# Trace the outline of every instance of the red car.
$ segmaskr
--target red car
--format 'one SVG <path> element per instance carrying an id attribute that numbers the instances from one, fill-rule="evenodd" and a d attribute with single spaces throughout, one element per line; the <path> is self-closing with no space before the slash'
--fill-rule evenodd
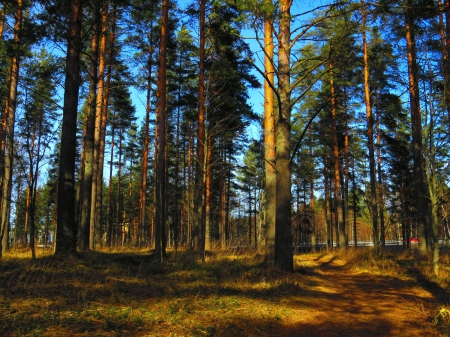
<path id="1" fill-rule="evenodd" d="M 417 237 L 414 237 L 410 238 L 410 243 L 419 243 L 419 239 Z"/>

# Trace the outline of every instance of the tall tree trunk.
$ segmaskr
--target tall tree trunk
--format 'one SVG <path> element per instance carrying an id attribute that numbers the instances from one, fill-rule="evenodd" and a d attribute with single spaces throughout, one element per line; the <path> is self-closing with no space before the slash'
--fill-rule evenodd
<path id="1" fill-rule="evenodd" d="M 179 244 L 181 228 L 181 211 L 182 207 L 181 202 L 181 193 L 179 193 L 179 184 L 180 158 L 181 134 L 181 106 L 178 106 L 177 113 L 176 125 L 175 146 L 175 163 L 174 184 L 175 188 L 174 203 L 173 232 L 173 236 L 175 252 L 177 252 Z M 179 65 L 179 69 L 178 78 L 181 79 L 182 77 L 181 71 L 183 66 L 183 58 L 180 54 Z M 181 100 L 182 89 L 182 85 L 180 83 L 178 87 L 177 98 L 179 100 Z"/>
<path id="2" fill-rule="evenodd" d="M 71 11 L 69 23 L 69 32 L 66 62 L 66 72 L 62 128 L 60 154 L 60 159 L 58 185 L 57 224 L 57 228 L 55 250 L 55 255 L 59 255 L 72 254 L 76 253 L 76 237 L 77 231 L 76 224 L 74 220 L 75 208 L 75 190 L 74 183 L 76 148 L 77 115 L 80 78 L 81 29 L 81 17 L 82 11 L 81 4 L 81 0 L 71 0 Z"/>
<path id="3" fill-rule="evenodd" d="M 115 124 L 114 121 L 112 124 L 111 135 L 110 162 L 109 179 L 109 183 L 107 195 L 106 226 L 106 246 L 110 248 L 112 247 L 113 243 L 112 239 L 113 235 L 113 228 L 114 218 L 112 215 L 112 209 L 111 205 L 112 201 L 112 196 L 113 174 L 114 157 L 115 139 Z"/>
<path id="4" fill-rule="evenodd" d="M 415 33 L 413 24 L 414 20 L 411 11 L 411 0 L 405 0 L 405 25 L 407 52 L 409 85 L 410 103 L 412 127 L 413 160 L 414 170 L 414 179 L 417 217 L 419 246 L 419 252 L 426 255 L 427 249 L 427 212 L 428 206 L 424 194 L 426 190 L 426 183 L 424 178 L 423 159 L 422 129 L 418 80 L 418 75 L 416 53 L 416 46 Z"/>
<path id="5" fill-rule="evenodd" d="M 345 113 L 345 122 L 344 145 L 344 154 L 343 183 L 344 187 L 342 193 L 342 203 L 343 225 L 345 236 L 345 245 L 348 246 L 348 239 L 349 221 L 349 217 L 348 213 L 349 213 L 348 207 L 349 203 L 348 197 L 349 191 L 349 139 L 348 116 L 348 112 L 346 107 L 344 111 Z"/>
<path id="6" fill-rule="evenodd" d="M 207 147 L 206 156 L 205 161 L 206 159 L 205 171 L 206 169 L 205 176 L 205 252 L 211 250 L 211 157 L 212 155 L 211 136 L 207 136 Z"/>
<path id="7" fill-rule="evenodd" d="M 96 242 L 96 237 L 98 237 L 100 233 L 102 206 L 101 208 L 101 196 L 103 176 L 103 167 L 102 136 L 105 132 L 106 124 L 106 114 L 104 117 L 103 101 L 105 86 L 105 61 L 106 47 L 107 31 L 108 27 L 107 23 L 108 13 L 108 1 L 104 1 L 102 11 L 101 36 L 98 57 L 98 85 L 96 99 L 95 124 L 94 141 L 93 175 L 91 195 L 90 228 L 89 243 L 90 249 L 95 249 L 95 246 L 101 242 Z"/>
<path id="8" fill-rule="evenodd" d="M 439 248 L 438 235 L 439 221 L 438 217 L 439 201 L 436 173 L 437 169 L 436 164 L 437 149 L 436 151 L 434 132 L 435 128 L 435 120 L 433 104 L 430 98 L 429 108 L 430 107 L 429 117 L 428 146 L 427 145 L 428 150 L 425 157 L 426 171 L 426 175 L 428 186 L 429 195 L 431 210 L 431 228 L 432 250 L 432 260 L 434 273 L 437 277 L 439 273 Z"/>
<path id="9" fill-rule="evenodd" d="M 324 179 L 324 193 L 325 197 L 324 210 L 325 223 L 326 239 L 326 247 L 328 252 L 332 247 L 332 235 L 331 222 L 330 199 L 330 195 L 329 178 L 328 159 L 327 154 L 324 154 L 324 173 L 323 171 Z"/>
<path id="10" fill-rule="evenodd" d="M 190 249 L 192 244 L 193 237 L 192 233 L 193 227 L 193 197 L 194 193 L 193 191 L 194 183 L 192 177 L 192 146 L 193 140 L 190 123 L 188 123 L 189 126 L 188 131 L 187 158 L 187 183 L 186 198 L 187 218 L 186 241 Z"/>
<path id="11" fill-rule="evenodd" d="M 193 247 L 204 259 L 204 202 L 205 200 L 204 195 L 205 191 L 204 184 L 204 172 L 205 150 L 205 95 L 205 41 L 206 43 L 205 28 L 206 0 L 200 0 L 200 12 L 199 17 L 200 25 L 199 29 L 200 33 L 199 54 L 199 101 L 198 124 L 197 147 L 197 161 L 196 184 L 194 200 L 195 216 L 193 235 Z"/>
<path id="12" fill-rule="evenodd" d="M 111 21 L 111 30 L 109 34 L 109 41 L 108 64 L 106 68 L 106 73 L 104 86 L 102 110 L 102 120 L 106 121 L 106 118 L 108 110 L 109 94 L 109 85 L 111 82 L 112 65 L 114 56 L 114 47 L 117 16 L 117 5 L 114 3 L 111 12 L 112 16 Z M 100 142 L 100 166 L 103 168 L 104 164 L 104 160 L 106 139 L 106 122 L 102 131 Z M 106 245 L 111 248 L 111 224 L 108 225 L 108 220 L 106 220 L 105 237 L 106 235 Z M 108 201 L 111 197 L 109 189 L 111 185 L 111 177 L 112 179 L 111 169 L 113 166 L 113 148 L 111 148 L 111 156 L 110 173 L 108 191 Z M 103 169 L 100 171 L 101 178 L 99 179 L 102 183 L 100 186 L 100 200 L 102 200 Z M 113 137 L 111 146 L 114 147 L 114 126 L 112 132 Z M 106 213 L 107 218 L 111 216 L 108 210 Z M 101 219 L 98 219 L 97 223 L 102 223 Z M 97 241 L 102 242 L 99 238 Z M 109 240 L 107 239 L 109 234 Z"/>
<path id="13" fill-rule="evenodd" d="M 26 139 L 29 165 L 28 171 L 27 184 L 27 191 L 25 205 L 25 216 L 23 236 L 23 243 L 26 245 L 28 242 L 28 237 L 30 222 L 31 202 L 33 190 L 34 174 L 34 170 L 33 166 L 35 146 L 36 124 L 34 124 L 31 131 L 28 126 L 28 131 Z M 29 141 L 31 137 L 31 142 Z"/>
<path id="14" fill-rule="evenodd" d="M 380 244 L 379 240 L 378 217 L 377 190 L 375 164 L 374 139 L 373 128 L 374 124 L 374 120 L 371 108 L 369 81 L 369 67 L 368 52 L 366 34 L 366 12 L 364 0 L 362 2 L 363 7 L 362 10 L 362 38 L 363 42 L 364 84 L 364 99 L 366 111 L 367 131 L 369 156 L 370 194 L 370 198 L 369 202 L 372 216 L 372 224 L 374 247 L 378 254 Z"/>
<path id="15" fill-rule="evenodd" d="M 439 20 L 439 24 L 441 40 L 441 48 L 444 80 L 445 100 L 446 107 L 449 120 L 450 122 L 450 65 L 449 61 L 450 51 L 450 0 L 444 0 L 444 4 L 442 4 L 442 0 L 438 0 L 438 6 L 443 7 L 443 11 L 445 15 L 446 20 L 444 25 L 443 13 L 440 11 Z"/>
<path id="16" fill-rule="evenodd" d="M 356 185 L 355 177 L 356 176 L 355 171 L 355 158 L 353 158 L 352 163 L 352 188 L 353 216 L 353 237 L 354 247 L 357 247 L 358 243 L 357 228 L 357 206 Z"/>
<path id="17" fill-rule="evenodd" d="M 166 178 L 165 180 L 166 165 L 165 160 L 166 138 L 166 85 L 167 41 L 169 32 L 168 29 L 168 0 L 163 0 L 161 33 L 160 56 L 158 95 L 158 110 L 159 114 L 158 119 L 158 144 L 159 146 L 157 154 L 156 180 L 155 183 L 156 193 L 154 202 L 155 208 L 155 256 L 163 262 L 165 255 L 164 243 L 165 227 L 165 186 Z"/>
<path id="18" fill-rule="evenodd" d="M 379 212 L 380 226 L 379 225 L 380 230 L 381 246 L 385 247 L 386 235 L 385 230 L 384 209 L 383 184 L 382 173 L 382 169 L 381 140 L 380 117 L 380 115 L 376 109 L 376 125 L 377 133 L 376 137 L 377 141 L 377 176 L 378 180 L 377 193 Z M 378 89 L 377 91 L 377 97 L 378 95 Z"/>
<path id="19" fill-rule="evenodd" d="M 222 250 L 226 249 L 227 238 L 226 233 L 227 235 L 226 224 L 226 160 L 224 144 L 222 142 L 222 146 L 220 150 L 221 156 L 220 154 L 222 164 L 219 173 L 219 227 L 220 247 Z"/>
<path id="20" fill-rule="evenodd" d="M 148 163 L 149 134 L 150 116 L 151 107 L 152 77 L 152 70 L 153 64 L 152 60 L 153 54 L 153 48 L 151 44 L 153 39 L 153 24 L 151 24 L 150 31 L 148 57 L 148 64 L 147 91 L 145 107 L 144 134 L 144 147 L 142 150 L 142 159 L 141 182 L 139 193 L 139 247 L 143 246 L 146 211 L 147 193 L 147 185 Z"/>
<path id="21" fill-rule="evenodd" d="M 273 23 L 267 18 L 264 23 L 264 65 L 265 69 L 264 92 L 264 142 L 265 164 L 265 262 L 274 265 L 275 247 L 275 231 L 276 209 L 276 195 L 275 146 L 275 127 L 274 104 L 274 93 L 273 89 L 274 83 L 274 46 L 272 30 Z"/>
<path id="22" fill-rule="evenodd" d="M 290 97 L 291 93 L 290 80 L 290 9 L 292 2 L 289 0 L 280 0 L 279 34 L 278 69 L 279 73 L 278 77 L 279 105 L 279 114 L 276 125 L 276 170 L 277 174 L 276 181 L 276 216 L 275 247 L 274 266 L 285 271 L 293 271 L 293 265 L 292 242 L 291 219 L 291 179 L 290 156 L 290 124 L 291 106 Z"/>
<path id="23" fill-rule="evenodd" d="M 3 177 L 2 184 L 1 214 L 0 233 L 0 257 L 8 249 L 9 243 L 10 216 L 11 202 L 12 179 L 13 173 L 14 145 L 14 135 L 15 115 L 17 103 L 17 90 L 19 75 L 19 56 L 18 54 L 22 25 L 23 5 L 22 0 L 18 0 L 17 5 L 15 19 L 13 40 L 17 50 L 11 59 L 9 89 L 9 94 L 7 98 L 7 102 L 5 109 L 4 117 L 6 129 L 5 138 L 5 156 Z"/>
<path id="24" fill-rule="evenodd" d="M 341 190 L 341 177 L 339 163 L 339 150 L 337 128 L 337 107 L 335 95 L 335 87 L 332 68 L 332 64 L 330 64 L 330 80 L 331 102 L 332 131 L 333 143 L 332 147 L 333 163 L 333 190 L 335 210 L 334 216 L 335 218 L 335 225 L 337 226 L 338 234 L 339 245 L 341 250 L 345 251 L 347 247 L 346 246 L 345 230 L 343 220 L 343 216 Z"/>
<path id="25" fill-rule="evenodd" d="M 121 179 L 122 179 L 122 168 L 123 162 L 122 164 L 123 142 L 123 129 L 122 125 L 119 129 L 119 136 L 118 149 L 119 153 L 118 160 L 117 183 L 117 189 L 116 212 L 116 229 L 115 246 L 120 247 L 122 242 L 123 228 L 122 229 L 123 221 L 122 222 L 123 217 L 122 215 L 123 209 L 123 203 Z"/>
<path id="26" fill-rule="evenodd" d="M 311 244 L 312 252 L 315 252 L 317 243 L 316 233 L 315 210 L 315 199 L 314 190 L 315 192 L 314 183 L 315 179 L 314 168 L 314 162 L 312 142 L 312 125 L 309 128 L 309 137 L 310 143 L 309 147 L 310 165 L 310 207 L 311 235 Z"/>
<path id="27" fill-rule="evenodd" d="M 82 251 L 89 251 L 90 231 L 90 225 L 92 193 L 93 170 L 94 150 L 94 141 L 96 101 L 97 77 L 97 69 L 98 53 L 97 49 L 98 45 L 98 35 L 96 27 L 94 25 L 94 34 L 91 43 L 91 53 L 90 58 L 91 62 L 90 67 L 90 82 L 86 113 L 85 138 L 83 142 L 84 146 L 83 150 L 82 163 L 83 170 L 80 181 L 80 188 L 81 192 L 80 197 L 80 202 L 79 233 L 78 248 Z"/>
<path id="28" fill-rule="evenodd" d="M 35 244 L 35 231 L 36 227 L 35 222 L 36 206 L 37 184 L 39 177 L 39 171 L 41 158 L 40 153 L 42 140 L 41 142 L 42 126 L 42 117 L 39 122 L 38 129 L 39 135 L 37 141 L 37 145 L 34 167 L 33 169 L 32 160 L 30 162 L 30 172 L 32 177 L 31 192 L 31 198 L 29 208 L 30 232 L 30 243 L 32 258 L 34 260 L 36 259 Z M 33 137 L 36 138 L 36 136 Z"/>

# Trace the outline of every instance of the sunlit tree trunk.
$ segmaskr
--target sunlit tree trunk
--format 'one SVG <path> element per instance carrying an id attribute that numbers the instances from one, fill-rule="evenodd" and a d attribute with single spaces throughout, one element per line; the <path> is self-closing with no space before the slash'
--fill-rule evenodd
<path id="1" fill-rule="evenodd" d="M 264 23 L 264 64 L 265 70 L 264 93 L 264 141 L 265 163 L 265 261 L 269 264 L 274 264 L 275 248 L 275 231 L 276 209 L 276 182 L 275 159 L 275 127 L 274 104 L 274 93 L 273 89 L 274 83 L 274 67 L 273 63 L 274 57 L 274 46 L 272 30 L 273 23 L 267 18 Z"/>
<path id="2" fill-rule="evenodd" d="M 95 126 L 94 141 L 93 178 L 91 197 L 90 233 L 89 242 L 90 249 L 95 249 L 95 246 L 101 242 L 96 242 L 96 238 L 100 236 L 101 232 L 100 228 L 101 224 L 102 204 L 101 199 L 103 175 L 103 158 L 102 139 L 104 144 L 103 136 L 106 128 L 106 112 L 104 109 L 103 102 L 105 87 L 105 59 L 108 24 L 107 20 L 108 16 L 108 1 L 105 1 L 102 10 L 102 14 L 101 35 L 98 56 L 98 85 L 96 99 Z"/>
<path id="3" fill-rule="evenodd" d="M 362 29 L 363 51 L 364 94 L 364 98 L 366 113 L 367 131 L 368 143 L 369 159 L 370 193 L 370 198 L 369 202 L 372 218 L 372 224 L 374 247 L 377 252 L 378 252 L 380 244 L 379 240 L 378 217 L 377 190 L 375 164 L 374 139 L 373 128 L 374 124 L 374 120 L 371 108 L 369 81 L 369 67 L 368 52 L 366 34 L 366 11 L 364 7 L 364 1 L 362 1 L 363 8 L 362 9 Z"/>
<path id="4" fill-rule="evenodd" d="M 61 141 L 61 146 L 58 185 L 57 220 L 57 226 L 55 250 L 55 255 L 59 255 L 72 254 L 76 253 L 76 237 L 77 231 L 76 224 L 74 220 L 75 210 L 75 192 L 74 181 L 76 150 L 77 115 L 78 103 L 78 94 L 80 82 L 81 25 L 81 0 L 71 0 L 71 12 L 69 22 L 69 32 L 66 62 L 66 76 L 64 89 L 64 102 Z"/>
<path id="5" fill-rule="evenodd" d="M 15 18 L 13 43 L 17 48 L 11 60 L 10 71 L 9 92 L 4 114 L 4 119 L 6 130 L 4 134 L 5 140 L 5 148 L 4 167 L 2 183 L 1 215 L 0 232 L 0 257 L 8 249 L 9 243 L 10 216 L 11 204 L 12 177 L 13 173 L 14 149 L 14 133 L 15 117 L 17 102 L 17 89 L 19 77 L 19 54 L 18 54 L 22 25 L 23 5 L 22 0 L 18 0 Z"/>
<path id="6" fill-rule="evenodd" d="M 339 163 L 339 150 L 337 128 L 337 110 L 335 94 L 335 87 L 332 68 L 332 64 L 330 64 L 330 82 L 331 106 L 332 128 L 333 146 L 332 144 L 333 167 L 333 191 L 335 210 L 334 217 L 338 232 L 338 238 L 340 250 L 346 250 L 345 226 L 343 222 L 343 215 L 341 191 L 341 179 Z"/>
<path id="7" fill-rule="evenodd" d="M 6 4 L 3 3 L 0 15 L 0 39 L 4 38 L 3 37 L 3 34 L 5 22 L 6 14 Z"/>
<path id="8" fill-rule="evenodd" d="M 325 225 L 326 239 L 326 247 L 328 252 L 332 247 L 332 234 L 331 222 L 330 199 L 330 193 L 329 178 L 328 159 L 327 154 L 324 154 L 324 161 L 323 165 L 324 169 L 323 176 L 324 174 L 324 193 L 325 197 L 324 208 Z"/>

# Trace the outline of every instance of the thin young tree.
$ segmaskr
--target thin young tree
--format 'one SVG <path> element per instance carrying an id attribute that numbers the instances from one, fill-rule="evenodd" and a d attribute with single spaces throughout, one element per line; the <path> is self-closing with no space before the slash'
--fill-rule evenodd
<path id="1" fill-rule="evenodd" d="M 155 211 L 155 257 L 162 262 L 165 257 L 165 226 L 166 218 L 165 209 L 166 187 L 166 177 L 165 179 L 166 169 L 165 153 L 166 145 L 166 102 L 167 98 L 166 94 L 167 50 L 167 44 L 169 31 L 168 28 L 168 18 L 169 4 L 168 0 L 163 0 L 162 9 L 161 39 L 160 44 L 160 59 L 158 85 L 158 137 L 158 146 L 156 160 L 156 175 L 155 190 L 156 190 L 154 203 Z"/>

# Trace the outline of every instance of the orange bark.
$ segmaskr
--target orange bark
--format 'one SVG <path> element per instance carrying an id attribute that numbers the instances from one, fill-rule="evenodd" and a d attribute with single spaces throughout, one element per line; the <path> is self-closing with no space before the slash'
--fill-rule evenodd
<path id="1" fill-rule="evenodd" d="M 272 29 L 273 24 L 270 20 L 266 19 L 264 23 L 264 63 L 265 71 L 264 92 L 264 140 L 265 162 L 265 196 L 266 200 L 265 211 L 265 223 L 266 227 L 265 238 L 265 260 L 269 263 L 274 263 L 275 243 L 276 197 L 276 180 L 275 161 L 276 157 L 275 150 L 275 127 L 274 104 L 274 93 L 273 89 L 274 83 L 274 47 Z"/>

